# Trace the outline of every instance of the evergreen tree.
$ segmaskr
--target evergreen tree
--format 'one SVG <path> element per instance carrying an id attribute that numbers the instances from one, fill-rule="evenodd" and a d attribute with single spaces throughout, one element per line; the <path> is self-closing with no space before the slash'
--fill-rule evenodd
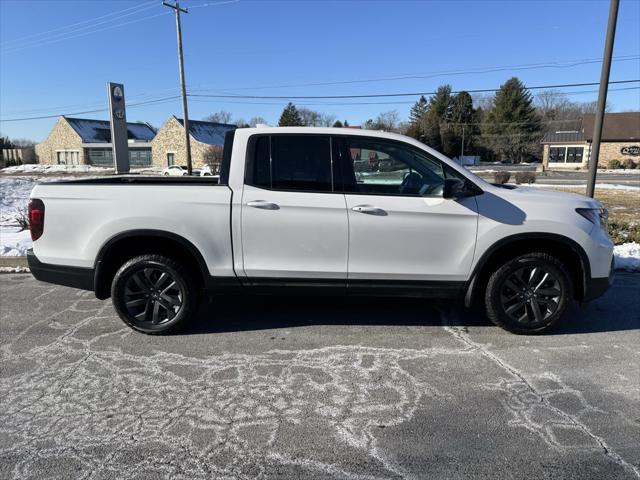
<path id="1" fill-rule="evenodd" d="M 429 104 L 427 100 L 424 96 L 421 96 L 419 100 L 414 104 L 410 110 L 409 117 L 409 125 L 405 133 L 409 136 L 418 140 L 422 140 L 424 136 L 424 126 L 425 116 L 428 110 Z"/>
<path id="2" fill-rule="evenodd" d="M 339 120 L 336 120 L 333 125 L 333 127 L 338 128 L 339 128 L 343 127 L 343 123 Z"/>
<path id="3" fill-rule="evenodd" d="M 450 85 L 443 85 L 438 88 L 435 95 L 430 98 L 428 108 L 423 117 L 424 143 L 439 151 L 442 151 L 443 145 L 441 131 L 441 125 L 449 121 L 451 113 L 452 102 Z"/>
<path id="4" fill-rule="evenodd" d="M 278 126 L 303 126 L 303 122 L 300 114 L 293 103 L 289 102 L 287 106 L 284 109 L 279 120 Z"/>
<path id="5" fill-rule="evenodd" d="M 451 103 L 449 122 L 442 132 L 442 150 L 445 155 L 452 157 L 456 157 L 460 155 L 463 150 L 463 141 L 464 143 L 464 152 L 470 153 L 470 146 L 475 132 L 474 130 L 475 126 L 472 124 L 474 120 L 474 111 L 472 98 L 468 92 L 463 91 L 454 96 Z"/>
<path id="6" fill-rule="evenodd" d="M 343 126 L 345 127 L 349 127 L 349 124 L 347 120 L 345 120 Z"/>
<path id="7" fill-rule="evenodd" d="M 487 112 L 483 133 L 486 141 L 502 158 L 520 162 L 524 160 L 529 156 L 538 153 L 541 133 L 541 125 L 533 104 L 532 97 L 522 82 L 514 76 L 501 86 L 495 97 L 491 110 Z"/>
<path id="8" fill-rule="evenodd" d="M 425 97 L 421 96 L 419 100 L 414 104 L 410 111 L 409 118 L 410 123 L 414 124 L 418 124 L 422 121 L 423 117 L 428 111 L 429 103 Z"/>

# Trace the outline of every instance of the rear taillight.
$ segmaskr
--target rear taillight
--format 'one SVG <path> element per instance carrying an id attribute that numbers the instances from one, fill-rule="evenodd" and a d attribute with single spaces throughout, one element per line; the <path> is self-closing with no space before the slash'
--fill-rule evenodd
<path id="1" fill-rule="evenodd" d="M 45 207 L 43 202 L 39 199 L 30 199 L 28 208 L 29 220 L 29 225 L 32 241 L 36 241 L 43 234 L 45 215 Z"/>

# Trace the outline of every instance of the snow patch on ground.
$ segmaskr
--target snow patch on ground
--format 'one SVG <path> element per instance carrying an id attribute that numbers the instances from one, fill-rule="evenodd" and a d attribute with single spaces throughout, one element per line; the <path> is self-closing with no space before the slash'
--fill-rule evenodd
<path id="1" fill-rule="evenodd" d="M 598 173 L 604 173 L 621 174 L 636 175 L 640 175 L 640 169 L 598 169 Z"/>
<path id="2" fill-rule="evenodd" d="M 579 188 L 586 186 L 583 184 L 562 184 L 544 183 L 522 184 L 518 185 L 511 183 L 508 184 L 518 187 L 546 188 Z M 640 186 L 603 183 L 596 183 L 596 189 L 624 190 L 629 191 L 640 191 Z"/>
<path id="3" fill-rule="evenodd" d="M 105 174 L 114 173 L 114 167 L 101 167 L 90 165 L 55 165 L 33 164 L 22 165 L 13 166 L 0 169 L 0 174 L 12 175 L 15 174 L 33 174 L 37 175 L 46 174 L 80 174 L 84 173 Z M 161 174 L 163 168 L 151 166 L 142 168 L 133 168 L 129 171 L 133 173 L 140 173 Z"/>
<path id="4" fill-rule="evenodd" d="M 37 174 L 50 173 L 87 173 L 91 172 L 100 173 L 100 172 L 105 173 L 113 170 L 113 168 L 105 167 L 98 167 L 90 165 L 55 165 L 33 164 L 25 164 L 27 165 L 22 165 L 7 167 L 1 170 L 0 171 L 1 174 L 8 174 L 31 173 Z"/>
<path id="5" fill-rule="evenodd" d="M 32 242 L 29 230 L 20 230 L 20 228 L 14 227 L 0 226 L 0 256 L 26 256 L 26 252 L 32 246 Z"/>
<path id="6" fill-rule="evenodd" d="M 614 246 L 615 268 L 621 270 L 640 272 L 640 244 L 636 242 L 631 242 L 620 245 Z"/>
<path id="7" fill-rule="evenodd" d="M 0 274 L 5 273 L 29 273 L 30 271 L 28 267 L 18 266 L 14 267 L 10 267 L 4 266 L 0 268 Z"/>

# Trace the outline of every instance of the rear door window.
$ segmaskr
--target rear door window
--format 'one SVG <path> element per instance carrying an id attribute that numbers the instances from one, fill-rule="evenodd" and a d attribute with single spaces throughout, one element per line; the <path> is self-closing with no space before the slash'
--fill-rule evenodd
<path id="1" fill-rule="evenodd" d="M 329 136 L 301 135 L 273 135 L 256 137 L 253 147 L 253 157 L 248 165 L 246 180 L 248 184 L 262 188 L 286 191 L 333 192 L 331 146 Z"/>

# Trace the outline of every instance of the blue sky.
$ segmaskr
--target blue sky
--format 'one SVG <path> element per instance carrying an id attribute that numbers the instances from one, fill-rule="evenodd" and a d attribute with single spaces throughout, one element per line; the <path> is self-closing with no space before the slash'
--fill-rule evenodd
<path id="1" fill-rule="evenodd" d="M 186 74 L 189 92 L 265 95 L 331 95 L 431 91 L 446 82 L 456 89 L 495 88 L 515 74 L 529 86 L 598 81 L 609 1 L 267 1 L 242 0 L 218 5 L 222 0 L 182 0 L 181 5 L 192 9 L 183 19 Z M 170 114 L 182 115 L 179 98 L 136 107 L 132 104 L 179 94 L 174 16 L 160 1 L 55 0 L 0 0 L 0 119 L 73 113 L 106 107 L 106 81 L 125 83 L 129 121 L 145 120 L 159 127 Z M 640 1 L 621 0 L 614 57 L 637 56 L 612 64 L 611 80 L 640 79 Z M 275 124 L 287 100 L 226 100 L 202 97 L 189 99 L 190 118 L 199 119 L 222 108 L 244 119 L 259 115 Z M 317 100 L 308 106 L 358 124 L 382 111 L 397 110 L 404 119 L 415 97 L 355 101 Z M 43 140 L 56 119 L 0 123 L 1 134 Z M 640 90 L 610 91 L 609 100 L 615 110 L 640 110 Z M 595 87 L 566 89 L 574 101 L 596 100 Z M 515 65 L 549 64 L 559 61 L 564 67 L 514 69 Z M 77 115 L 88 118 L 106 118 L 106 111 Z M 569 67 L 566 62 L 580 60 L 593 62 Z M 375 81 L 321 85 L 312 84 L 363 80 Z M 428 78 L 388 79 L 409 74 Z M 487 72 L 488 67 L 506 67 L 500 71 Z"/>

